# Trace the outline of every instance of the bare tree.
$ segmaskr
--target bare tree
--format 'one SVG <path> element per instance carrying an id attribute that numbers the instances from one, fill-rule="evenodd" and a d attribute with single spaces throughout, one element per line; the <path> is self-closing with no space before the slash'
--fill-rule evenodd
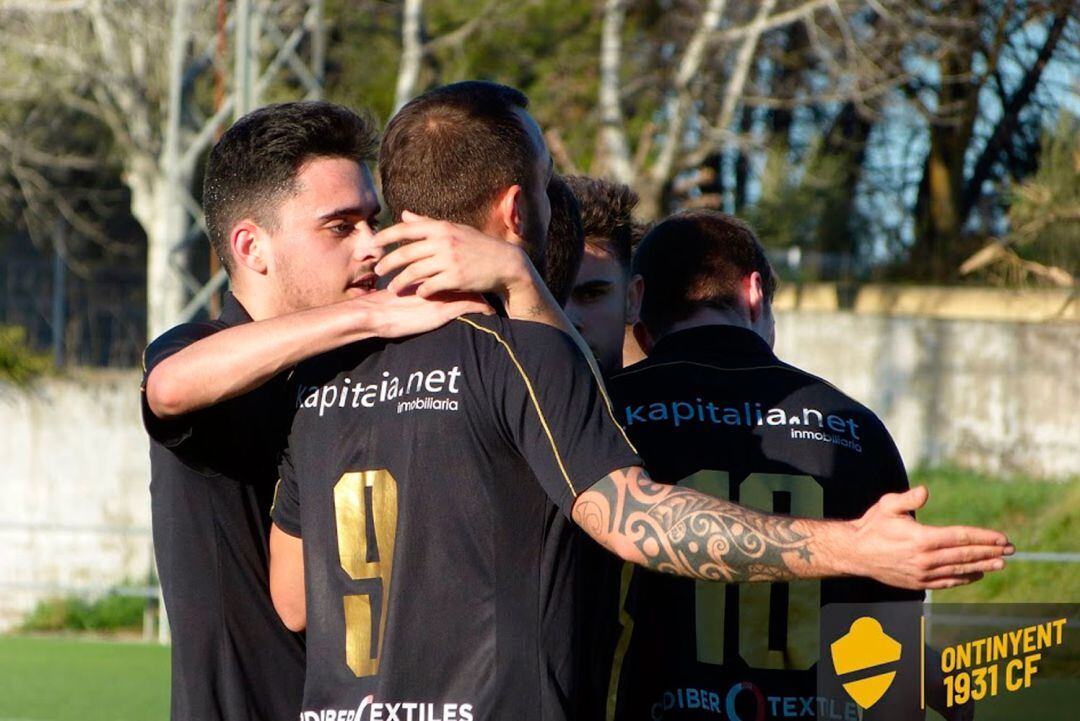
<path id="1" fill-rule="evenodd" d="M 186 292 L 176 273 L 169 272 L 170 254 L 181 242 L 188 204 L 185 198 L 174 197 L 169 187 L 190 187 L 198 157 L 181 157 L 171 170 L 179 177 L 167 179 L 161 157 L 175 148 L 176 138 L 168 138 L 169 67 L 162 49 L 169 49 L 173 4 L 165 2 L 146 3 L 109 0 L 28 3 L 8 1 L 0 5 L 0 41 L 8 58 L 34 69 L 29 75 L 6 73 L 0 80 L 0 97 L 18 100 L 30 106 L 58 103 L 68 110 L 92 118 L 108 130 L 115 148 L 115 161 L 122 166 L 124 182 L 131 191 L 131 212 L 148 236 L 148 285 L 155 299 L 150 308 L 149 332 L 161 331 L 184 305 Z M 174 117 L 173 131 L 183 131 L 183 120 Z M 63 144 L 63 134 L 54 134 L 50 141 Z"/>
<path id="2" fill-rule="evenodd" d="M 972 253 L 982 240 L 964 230 L 974 210 L 985 196 L 988 184 L 1010 173 L 1017 182 L 1034 169 L 1039 127 L 1037 92 L 1050 59 L 1067 43 L 1067 30 L 1080 9 L 1076 0 L 1011 0 L 1002 7 L 968 0 L 952 7 L 953 32 L 923 35 L 924 45 L 929 47 L 928 65 L 937 65 L 937 79 L 914 78 L 907 85 L 908 95 L 927 120 L 930 140 L 915 210 L 916 236 L 911 252 L 912 271 L 922 277 L 943 280 L 953 277 L 963 258 Z M 989 115 L 984 110 L 987 96 L 994 98 L 1001 111 Z M 1003 65 L 1010 64 L 1020 80 L 1007 82 Z M 1035 41 L 1029 29 L 1041 26 L 1044 30 Z M 980 119 L 989 120 L 989 132 L 980 131 Z M 928 107 L 923 98 L 931 98 L 934 104 Z"/>
<path id="3" fill-rule="evenodd" d="M 716 171 L 702 168 L 703 163 L 713 163 L 724 151 L 761 142 L 747 135 L 744 109 L 761 107 L 787 111 L 800 106 L 819 107 L 848 103 L 860 115 L 873 116 L 882 102 L 906 77 L 895 52 L 907 17 L 872 0 L 763 0 L 757 3 L 732 5 L 723 0 L 703 0 L 687 4 L 680 21 L 665 19 L 669 26 L 662 34 L 671 72 L 662 73 L 659 105 L 642 102 L 643 89 L 628 82 L 619 67 L 628 55 L 623 35 L 628 9 L 627 0 L 605 0 L 598 95 L 600 155 L 595 164 L 598 169 L 634 186 L 642 197 L 641 213 L 651 218 L 668 209 L 673 189 L 684 192 L 698 187 L 691 174 L 700 172 L 702 180 L 712 182 Z M 820 80 L 812 88 L 802 82 L 788 95 L 768 91 L 768 77 L 777 74 L 779 63 L 763 40 L 786 33 L 794 26 L 801 26 L 806 59 Z M 623 110 L 630 105 L 653 118 L 638 137 L 633 137 Z"/>

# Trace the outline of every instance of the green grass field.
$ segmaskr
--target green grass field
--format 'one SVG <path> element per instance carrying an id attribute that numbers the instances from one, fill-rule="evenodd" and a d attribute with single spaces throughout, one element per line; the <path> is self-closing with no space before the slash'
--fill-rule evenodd
<path id="1" fill-rule="evenodd" d="M 956 524 L 988 526 L 1006 532 L 1020 552 L 1080 552 L 1080 478 L 1061 483 L 1034 481 L 1022 478 L 996 479 L 968 472 L 940 470 L 912 473 L 912 484 L 924 484 L 930 489 L 930 499 L 926 508 L 917 515 L 921 521 L 937 525 Z M 933 601 L 944 603 L 975 602 L 1080 602 L 1080 565 L 1017 560 L 1009 563 L 1003 572 L 992 574 L 975 585 L 933 593 Z"/>
<path id="2" fill-rule="evenodd" d="M 163 646 L 66 638 L 0 637 L 0 721 L 162 721 L 168 718 L 169 650 Z"/>
<path id="3" fill-rule="evenodd" d="M 152 645 L 66 638 L 0 637 L 0 721 L 163 721 L 168 718 L 169 649 Z M 1080 478 L 1066 483 L 1049 483 L 1020 479 L 995 479 L 955 470 L 913 473 L 913 483 L 924 483 L 931 489 L 931 501 L 919 519 L 934 524 L 960 523 L 992 526 L 1008 532 L 1020 551 L 1080 551 Z M 1080 567 L 1038 562 L 1014 562 L 1006 570 L 970 587 L 934 594 L 934 602 L 1080 602 Z M 1044 710 L 1062 708 L 1074 698 L 1075 684 L 1047 679 L 1040 692 L 1032 690 L 987 705 L 984 719 L 1057 718 Z M 1044 711 L 1033 715 L 1030 703 L 1037 698 Z"/>

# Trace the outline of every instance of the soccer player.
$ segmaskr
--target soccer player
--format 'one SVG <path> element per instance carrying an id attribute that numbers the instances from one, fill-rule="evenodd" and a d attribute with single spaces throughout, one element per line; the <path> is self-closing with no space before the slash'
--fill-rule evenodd
<path id="1" fill-rule="evenodd" d="M 551 211 L 551 218 L 548 233 L 543 274 L 544 280 L 556 302 L 565 308 L 570 297 L 585 251 L 585 237 L 580 205 L 567 180 L 558 176 L 553 176 L 547 190 Z"/>
<path id="2" fill-rule="evenodd" d="M 976 529 L 925 529 L 906 515 L 911 499 L 878 506 L 856 521 L 830 522 L 770 516 L 691 490 L 651 482 L 611 413 L 600 382 L 571 338 L 546 325 L 496 317 L 465 317 L 434 331 L 400 340 L 373 339 L 314 359 L 296 369 L 295 415 L 273 512 L 271 588 L 276 607 L 290 628 L 307 630 L 308 660 L 303 719 L 393 718 L 417 720 L 571 718 L 576 701 L 576 602 L 581 582 L 570 518 L 618 556 L 656 570 L 728 582 L 859 573 L 898 585 L 918 585 L 933 559 L 911 559 L 917 541 L 929 534 L 950 546 L 961 545 L 986 567 L 1008 547 L 1002 534 Z M 379 261 L 377 272 L 403 268 L 391 284 L 416 285 L 418 293 L 441 288 L 447 279 L 425 264 L 450 246 L 458 224 L 473 224 L 489 236 L 536 248 L 547 232 L 550 156 L 520 92 L 490 83 L 468 82 L 431 90 L 406 105 L 387 127 L 379 157 L 384 197 L 396 218 L 414 209 L 428 219 L 389 228 L 381 240 L 415 240 Z M 942 584 L 969 581 L 966 573 L 946 576 Z"/>
<path id="3" fill-rule="evenodd" d="M 219 320 L 181 325 L 154 341 L 145 353 L 143 419 L 150 437 L 152 521 L 158 570 L 172 631 L 172 719 L 198 721 L 296 718 L 303 686 L 303 640 L 280 624 L 268 593 L 269 509 L 289 415 L 282 370 L 318 352 L 367 337 L 407 335 L 433 328 L 460 314 L 488 310 L 482 301 L 459 296 L 429 299 L 372 291 L 380 248 L 357 242 L 371 237 L 379 207 L 366 164 L 378 143 L 371 124 L 345 108 L 325 103 L 292 103 L 264 108 L 244 117 L 224 134 L 211 153 L 205 180 L 204 205 L 212 243 L 233 283 Z M 486 262 L 471 262 L 461 275 L 471 282 L 498 264 L 508 307 L 536 304 L 522 286 L 539 283 L 527 259 L 517 250 L 500 243 Z M 326 282 L 324 294 L 314 294 L 303 278 L 316 273 Z"/>
<path id="4" fill-rule="evenodd" d="M 566 176 L 566 181 L 580 205 L 585 239 L 585 253 L 565 308 L 567 316 L 590 348 L 605 378 L 622 369 L 624 336 L 636 320 L 641 298 L 642 279 L 631 276 L 631 248 L 640 227 L 631 214 L 639 198 L 628 186 L 613 181 L 583 176 Z M 582 592 L 579 607 L 583 625 L 581 696 L 580 718 L 603 719 L 606 710 L 614 650 L 622 627 L 619 621 L 620 579 L 623 562 L 598 544 L 588 543 L 582 546 L 580 563 L 589 580 Z"/>
<path id="5" fill-rule="evenodd" d="M 625 332 L 636 322 L 641 300 L 642 286 L 640 278 L 631 276 L 631 256 L 633 243 L 639 239 L 643 227 L 632 218 L 632 212 L 638 201 L 637 195 L 626 185 L 611 181 L 583 176 L 567 176 L 566 181 L 580 204 L 585 236 L 585 255 L 566 306 L 567 316 L 588 344 L 605 375 L 623 368 Z"/>
<path id="6" fill-rule="evenodd" d="M 909 493 L 905 468 L 887 429 L 872 412 L 825 381 L 779 360 L 772 351 L 775 329 L 771 305 L 777 279 L 753 230 L 733 217 L 715 211 L 691 211 L 668 218 L 649 232 L 635 253 L 632 271 L 644 280 L 644 297 L 635 331 L 649 358 L 612 376 L 610 385 L 618 416 L 656 479 L 677 489 L 692 488 L 768 512 L 832 519 L 866 518 L 870 508 L 913 510 L 926 499 L 924 488 Z M 797 580 L 784 573 L 767 585 L 720 585 L 635 571 L 628 593 L 626 624 L 613 676 L 618 688 L 617 719 L 734 719 L 815 718 L 820 711 L 815 695 L 819 608 L 826 603 L 920 600 L 922 593 L 864 579 Z M 970 564 L 964 553 L 939 549 L 931 535 L 917 554 L 938 557 L 942 567 L 920 579 L 937 587 L 939 574 L 972 579 L 1004 562 Z M 713 531 L 687 514 L 686 533 L 704 544 Z M 720 563 L 709 570 L 716 578 L 738 580 Z M 855 717 L 851 703 L 838 717 Z M 776 538 L 787 536 L 778 526 Z"/>

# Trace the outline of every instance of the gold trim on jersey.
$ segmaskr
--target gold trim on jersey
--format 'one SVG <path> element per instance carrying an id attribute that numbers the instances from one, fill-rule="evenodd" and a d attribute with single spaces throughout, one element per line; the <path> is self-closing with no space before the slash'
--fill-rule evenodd
<path id="1" fill-rule="evenodd" d="M 634 630 L 634 622 L 626 608 L 629 590 L 635 566 L 628 562 L 624 562 L 621 572 L 618 614 L 620 623 L 622 627 L 613 658 L 607 696 L 606 721 L 614 721 L 617 709 L 618 693 L 622 667 Z"/>
<path id="2" fill-rule="evenodd" d="M 282 482 L 282 478 L 279 478 L 275 485 L 271 506 L 269 512 L 271 516 L 274 512 L 278 498 L 279 493 Z"/>
<path id="3" fill-rule="evenodd" d="M 606 390 L 606 387 L 594 364 L 590 362 L 588 365 L 596 381 L 610 418 L 613 423 L 620 432 L 627 444 L 634 453 L 639 455 L 635 446 L 629 438 L 622 425 L 620 424 L 615 416 L 612 402 Z"/>
<path id="4" fill-rule="evenodd" d="M 567 472 L 556 443 L 531 382 L 527 374 L 508 343 L 495 331 L 485 328 L 466 318 L 459 316 L 458 320 L 471 326 L 477 330 L 493 336 L 500 345 L 505 349 L 524 382 L 531 400 L 538 414 L 541 425 L 547 437 L 558 466 L 572 494 L 576 498 L 578 494 Z"/>

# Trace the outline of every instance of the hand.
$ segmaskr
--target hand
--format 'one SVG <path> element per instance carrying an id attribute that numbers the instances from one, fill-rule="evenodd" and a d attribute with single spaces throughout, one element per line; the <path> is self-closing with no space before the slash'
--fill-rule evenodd
<path id="1" fill-rule="evenodd" d="M 851 522 L 854 527 L 851 555 L 854 561 L 849 571 L 855 575 L 866 576 L 892 586 L 911 589 L 943 589 L 967 584 L 978 580 L 987 572 L 1001 570 L 1005 564 L 1004 558 L 1016 551 L 1005 535 L 997 531 L 965 526 L 934 527 L 918 523 L 910 514 L 925 505 L 929 495 L 926 487 L 916 487 L 904 493 L 885 495 L 859 519 Z"/>
<path id="2" fill-rule="evenodd" d="M 350 301 L 353 305 L 351 310 L 363 313 L 367 329 L 376 336 L 384 338 L 394 338 L 419 334 L 435 329 L 462 315 L 473 313 L 493 314 L 493 309 L 479 295 L 471 293 L 441 293 L 428 298 L 415 294 L 400 294 L 387 290 L 379 290 Z"/>
<path id="3" fill-rule="evenodd" d="M 415 285 L 416 294 L 425 298 L 448 291 L 484 293 L 493 292 L 505 299 L 517 285 L 531 281 L 535 273 L 525 252 L 514 244 L 488 236 L 469 226 L 434 220 L 405 211 L 402 215 L 402 222 L 378 232 L 373 241 L 379 247 L 410 241 L 383 257 L 374 269 L 380 277 L 401 270 L 388 284 L 388 289 L 396 293 Z"/>

